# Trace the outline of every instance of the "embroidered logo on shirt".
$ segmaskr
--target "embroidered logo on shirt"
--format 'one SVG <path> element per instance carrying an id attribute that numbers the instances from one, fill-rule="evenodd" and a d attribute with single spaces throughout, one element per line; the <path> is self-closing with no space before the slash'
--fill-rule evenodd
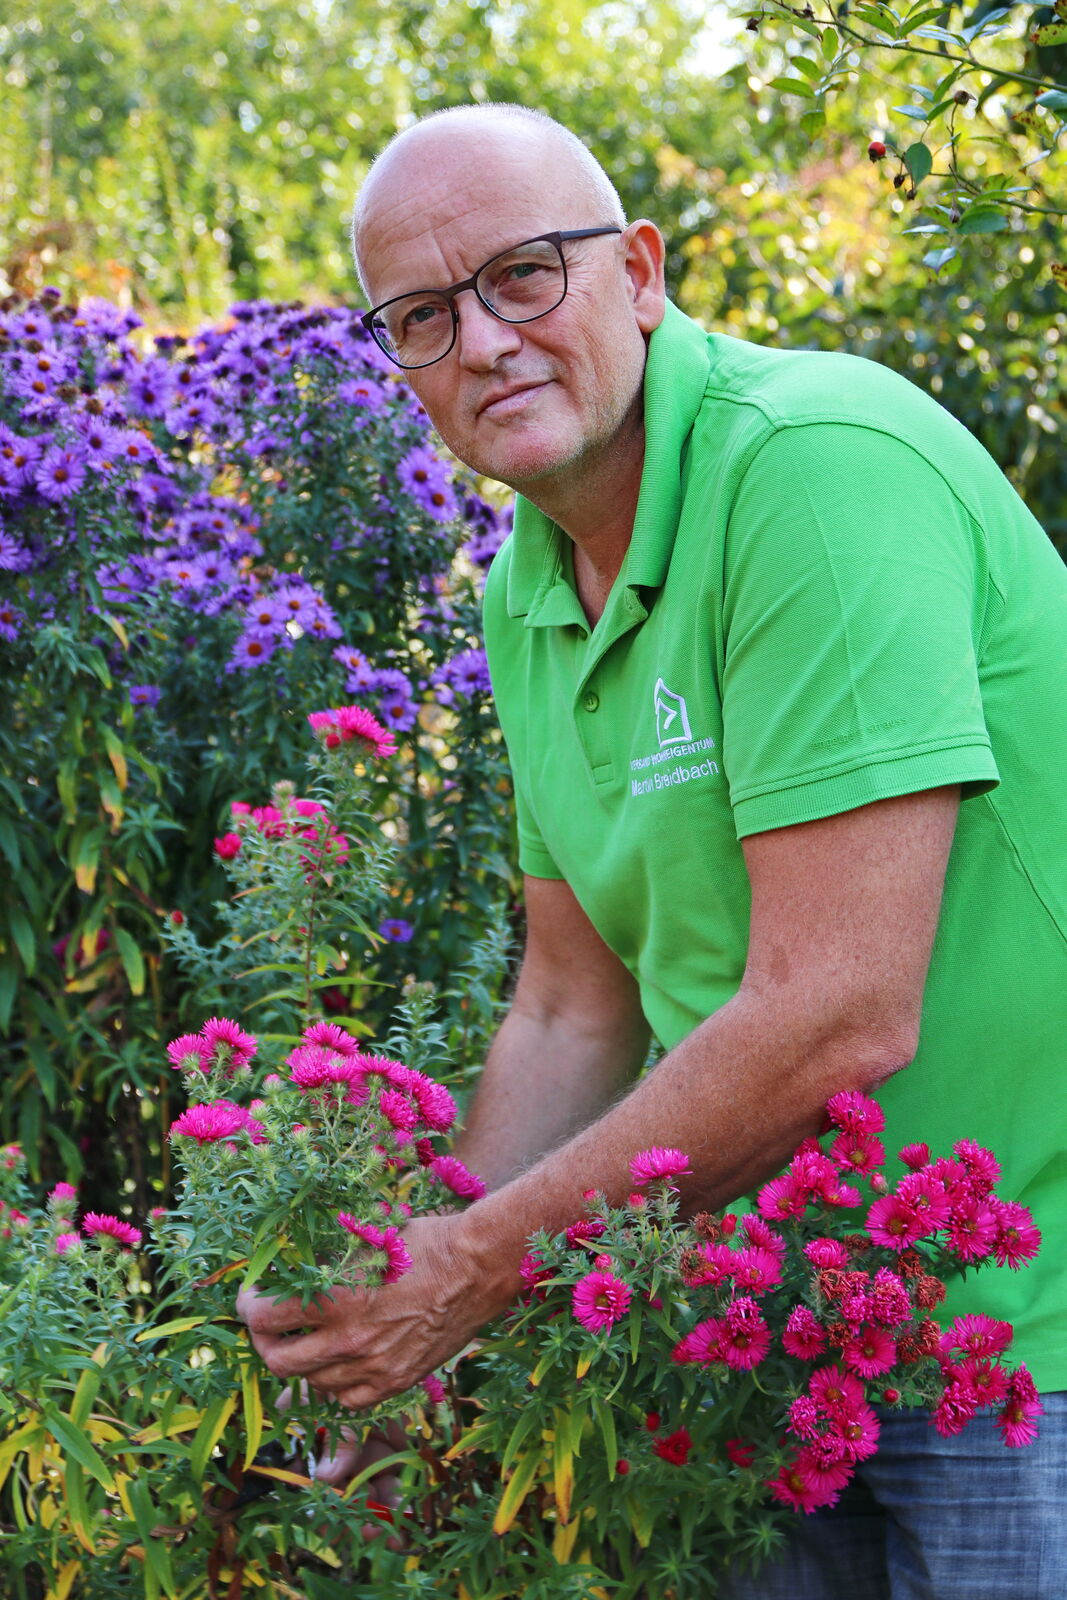
<path id="1" fill-rule="evenodd" d="M 700 779 L 719 777 L 720 773 L 718 762 L 705 754 L 716 747 L 712 736 L 693 738 L 685 697 L 668 688 L 660 677 L 653 690 L 653 706 L 659 750 L 632 758 L 630 764 L 633 773 L 652 768 L 648 776 L 630 777 L 631 796 L 649 794 Z M 685 758 L 698 757 L 691 762 Z"/>
<path id="2" fill-rule="evenodd" d="M 653 693 L 657 732 L 660 746 L 691 742 L 692 737 L 685 699 L 668 688 L 660 677 L 656 683 Z"/>

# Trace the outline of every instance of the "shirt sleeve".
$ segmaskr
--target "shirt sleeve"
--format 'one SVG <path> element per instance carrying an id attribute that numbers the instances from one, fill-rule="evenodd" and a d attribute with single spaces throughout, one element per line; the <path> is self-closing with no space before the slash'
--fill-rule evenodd
<path id="1" fill-rule="evenodd" d="M 723 753 L 738 837 L 835 814 L 877 800 L 958 782 L 967 794 L 990 790 L 999 780 L 983 712 L 979 673 L 979 643 L 989 582 L 982 533 L 940 472 L 909 444 L 869 426 L 822 422 L 780 429 L 761 447 L 742 479 L 730 517 L 724 560 L 723 653 Z"/>

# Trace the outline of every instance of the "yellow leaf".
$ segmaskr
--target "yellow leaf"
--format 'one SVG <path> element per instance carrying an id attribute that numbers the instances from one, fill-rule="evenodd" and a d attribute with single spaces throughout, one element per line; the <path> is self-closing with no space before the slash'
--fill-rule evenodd
<path id="1" fill-rule="evenodd" d="M 140 1343 L 152 1338 L 162 1337 L 184 1332 L 201 1325 L 208 1320 L 206 1316 L 187 1316 L 149 1327 L 143 1330 L 135 1336 L 134 1342 Z"/>
<path id="2" fill-rule="evenodd" d="M 570 1561 L 581 1524 L 580 1519 L 576 1517 L 572 1522 L 558 1522 L 553 1540 L 552 1551 L 554 1557 L 559 1564 L 564 1565 Z"/>
<path id="3" fill-rule="evenodd" d="M 112 729 L 103 724 L 101 729 L 110 762 L 114 771 L 120 791 L 124 791 L 128 783 L 128 768 L 124 749 L 121 741 Z"/>
<path id="4" fill-rule="evenodd" d="M 116 635 L 125 651 L 129 651 L 129 639 L 123 623 L 117 617 L 104 613 L 103 619 Z"/>
<path id="5" fill-rule="evenodd" d="M 257 1375 L 248 1362 L 242 1369 L 242 1392 L 244 1421 L 247 1438 L 244 1466 L 246 1470 L 250 1467 L 259 1448 L 263 1430 L 263 1408 Z"/>
<path id="6" fill-rule="evenodd" d="M 566 1522 L 569 1517 L 574 1484 L 573 1458 L 574 1453 L 569 1444 L 565 1429 L 558 1428 L 553 1443 L 553 1486 L 557 1509 L 562 1522 Z"/>
<path id="7" fill-rule="evenodd" d="M 80 1573 L 82 1564 L 80 1560 L 72 1559 L 66 1563 L 57 1575 L 55 1583 L 48 1589 L 45 1600 L 67 1600 L 75 1577 Z"/>
<path id="8" fill-rule="evenodd" d="M 492 1436 L 494 1429 L 492 1425 L 481 1423 L 477 1423 L 461 1436 L 459 1440 L 443 1456 L 444 1461 L 451 1461 L 478 1448 L 484 1439 Z"/>
<path id="9" fill-rule="evenodd" d="M 166 1438 L 171 1438 L 186 1432 L 195 1431 L 203 1418 L 200 1411 L 190 1406 L 178 1409 L 172 1414 L 165 1427 L 159 1423 L 155 1423 L 133 1435 L 133 1442 L 139 1444 L 154 1443 Z"/>
<path id="10" fill-rule="evenodd" d="M 541 1458 L 539 1451 L 532 1450 L 520 1458 L 499 1502 L 491 1530 L 498 1535 L 506 1533 L 513 1524 L 534 1481 Z"/>
<path id="11" fill-rule="evenodd" d="M 115 1473 L 115 1488 L 124 1512 L 130 1519 L 134 1521 L 134 1514 L 128 1491 L 128 1486 L 131 1480 L 129 1474 Z"/>
<path id="12" fill-rule="evenodd" d="M 313 1480 L 306 1476 L 283 1469 L 266 1467 L 257 1465 L 248 1469 L 256 1476 L 265 1476 L 298 1487 L 312 1488 Z M 336 1488 L 333 1492 L 340 1494 Z"/>
<path id="13" fill-rule="evenodd" d="M 593 1355 L 584 1355 L 578 1359 L 576 1370 L 576 1377 L 579 1381 L 584 1377 L 591 1367 L 594 1358 Z"/>
<path id="14" fill-rule="evenodd" d="M 25 1424 L 0 1443 L 0 1486 L 1 1488 L 17 1455 L 29 1450 L 36 1437 L 43 1437 L 42 1425 L 34 1418 Z"/>

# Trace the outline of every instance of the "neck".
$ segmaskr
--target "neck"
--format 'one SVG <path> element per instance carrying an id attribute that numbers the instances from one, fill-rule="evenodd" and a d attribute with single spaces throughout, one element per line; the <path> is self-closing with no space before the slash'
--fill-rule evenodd
<path id="1" fill-rule="evenodd" d="M 621 569 L 632 536 L 644 461 L 644 419 L 638 407 L 608 448 L 584 457 L 549 481 L 521 488 L 521 492 L 570 537 L 574 545 L 574 570 L 578 595 L 588 618 L 594 626 L 603 611 L 609 593 Z"/>

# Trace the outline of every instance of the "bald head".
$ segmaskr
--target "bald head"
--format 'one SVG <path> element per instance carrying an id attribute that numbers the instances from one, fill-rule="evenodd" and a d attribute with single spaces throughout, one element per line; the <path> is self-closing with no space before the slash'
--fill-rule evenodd
<path id="1" fill-rule="evenodd" d="M 376 159 L 358 195 L 352 218 L 352 247 L 361 282 L 368 289 L 367 242 L 371 224 L 416 189 L 439 190 L 465 172 L 511 171 L 536 180 L 550 200 L 554 226 L 561 201 L 572 209 L 579 225 L 626 225 L 625 214 L 618 194 L 606 173 L 579 138 L 545 114 L 517 105 L 492 103 L 451 108 L 428 115 L 396 136 Z"/>

